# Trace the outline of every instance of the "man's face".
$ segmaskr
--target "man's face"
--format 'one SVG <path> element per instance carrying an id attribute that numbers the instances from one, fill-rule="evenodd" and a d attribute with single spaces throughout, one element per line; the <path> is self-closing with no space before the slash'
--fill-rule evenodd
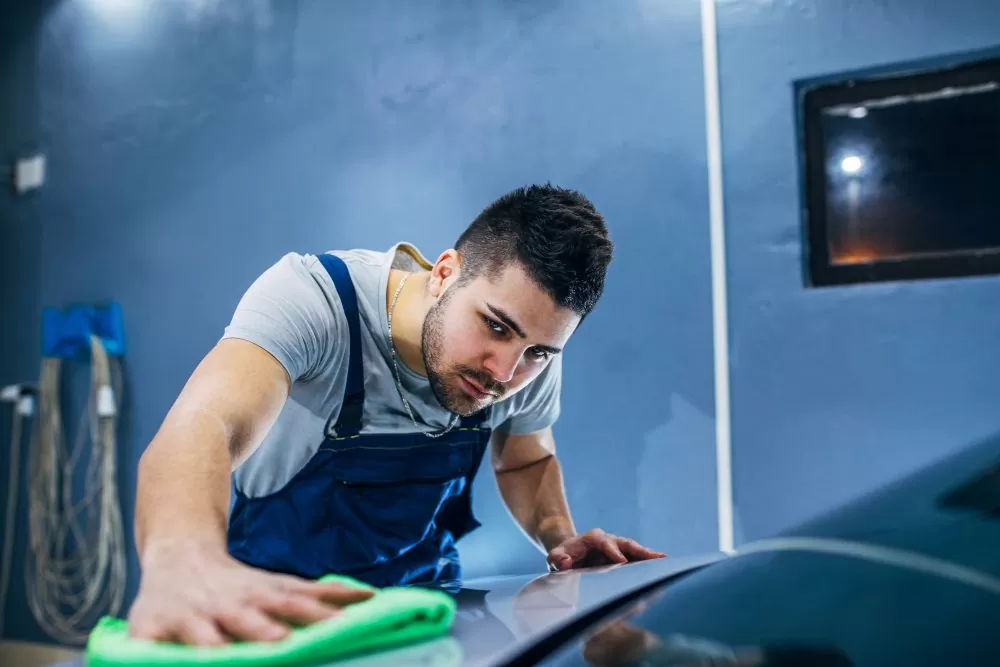
<path id="1" fill-rule="evenodd" d="M 456 414 L 470 415 L 491 404 L 514 394 L 525 386 L 543 370 L 554 355 L 560 352 L 579 323 L 581 317 L 571 310 L 561 308 L 534 282 L 517 263 L 511 263 L 492 280 L 485 274 L 460 287 L 455 280 L 429 310 L 423 326 L 422 343 L 424 361 L 432 388 L 442 405 Z"/>

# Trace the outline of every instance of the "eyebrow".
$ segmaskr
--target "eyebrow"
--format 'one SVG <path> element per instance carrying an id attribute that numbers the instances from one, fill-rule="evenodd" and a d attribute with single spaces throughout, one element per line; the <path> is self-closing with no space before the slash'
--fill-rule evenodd
<path id="1" fill-rule="evenodd" d="M 518 323 L 507 313 L 498 307 L 494 306 L 490 304 L 486 304 L 488 309 L 500 320 L 517 334 L 522 339 L 527 337 L 525 333 Z M 559 354 L 562 350 L 556 347 L 539 344 L 534 347 L 553 354 Z"/>

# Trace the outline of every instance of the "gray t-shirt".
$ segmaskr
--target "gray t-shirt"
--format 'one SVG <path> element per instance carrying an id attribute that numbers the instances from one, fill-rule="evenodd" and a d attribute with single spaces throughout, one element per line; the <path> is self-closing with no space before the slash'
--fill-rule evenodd
<path id="1" fill-rule="evenodd" d="M 346 387 L 350 340 L 347 320 L 337 290 L 316 255 L 288 253 L 258 277 L 243 296 L 223 337 L 248 340 L 269 352 L 284 366 L 293 382 L 288 400 L 258 450 L 235 471 L 235 484 L 246 496 L 259 497 L 281 489 L 301 470 L 322 444 L 328 419 L 336 419 Z M 414 426 L 401 401 L 395 383 L 388 332 L 386 291 L 390 269 L 427 270 L 431 265 L 412 244 L 399 243 L 385 252 L 365 250 L 332 251 L 346 262 L 355 286 L 359 308 L 365 382 L 365 401 L 362 433 L 415 432 Z M 487 427 L 517 434 L 533 432 L 555 424 L 560 411 L 561 356 L 557 354 L 538 377 L 517 393 L 493 405 Z M 452 415 L 437 402 L 428 380 L 399 363 L 400 380 L 421 431 L 433 431 L 445 427 Z"/>

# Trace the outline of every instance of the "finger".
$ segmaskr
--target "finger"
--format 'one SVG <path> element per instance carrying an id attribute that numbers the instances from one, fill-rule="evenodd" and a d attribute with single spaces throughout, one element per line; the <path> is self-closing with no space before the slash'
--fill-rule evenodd
<path id="1" fill-rule="evenodd" d="M 339 614 L 339 610 L 332 606 L 324 604 L 318 600 L 304 595 L 291 594 L 278 596 L 262 605 L 262 609 L 267 613 L 280 618 L 294 625 L 305 626 L 334 617 Z"/>
<path id="2" fill-rule="evenodd" d="M 369 599 L 374 595 L 374 591 L 350 586 L 346 586 L 330 582 L 317 582 L 311 586 L 317 598 L 326 602 L 342 606 L 358 603 Z"/>
<path id="3" fill-rule="evenodd" d="M 614 536 L 607 536 L 598 541 L 598 546 L 605 556 L 614 563 L 628 563 L 628 558 L 622 552 L 618 545 L 617 540 Z"/>
<path id="4" fill-rule="evenodd" d="M 642 560 L 660 558 L 665 557 L 667 554 L 650 549 L 641 545 L 634 540 L 625 538 L 619 538 L 619 548 L 628 556 L 630 560 Z"/>
<path id="5" fill-rule="evenodd" d="M 154 641 L 169 641 L 173 636 L 173 630 L 165 623 L 157 621 L 153 619 L 129 619 L 128 628 L 129 636 L 135 639 Z"/>
<path id="6" fill-rule="evenodd" d="M 276 641 L 286 637 L 289 631 L 287 626 L 269 617 L 256 607 L 243 607 L 241 608 L 227 608 L 214 614 L 214 618 L 221 628 L 234 638 L 247 641 Z"/>
<path id="7" fill-rule="evenodd" d="M 306 595 L 330 603 L 341 606 L 364 601 L 374 596 L 374 591 L 353 586 L 347 586 L 338 583 L 307 580 L 289 576 L 279 578 L 280 589 L 286 592 Z"/>
<path id="8" fill-rule="evenodd" d="M 569 569 L 586 556 L 589 550 L 587 543 L 580 537 L 568 540 L 550 551 L 549 561 L 560 570 Z"/>
<path id="9" fill-rule="evenodd" d="M 559 546 L 550 551 L 547 558 L 548 562 L 552 564 L 557 570 L 563 570 L 571 568 L 574 562 L 574 560 L 563 546 Z"/>
<path id="10" fill-rule="evenodd" d="M 169 633 L 171 638 L 181 643 L 194 646 L 219 646 L 227 643 L 227 639 L 213 621 L 206 617 L 192 616 L 178 623 L 175 631 Z"/>

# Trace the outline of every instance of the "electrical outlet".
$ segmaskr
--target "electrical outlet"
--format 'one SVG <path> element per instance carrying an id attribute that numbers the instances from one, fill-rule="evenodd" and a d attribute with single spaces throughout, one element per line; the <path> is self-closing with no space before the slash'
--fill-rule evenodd
<path id="1" fill-rule="evenodd" d="M 45 157 L 40 154 L 18 160 L 15 166 L 14 179 L 15 190 L 20 194 L 30 191 L 39 187 L 44 183 L 45 177 Z"/>

